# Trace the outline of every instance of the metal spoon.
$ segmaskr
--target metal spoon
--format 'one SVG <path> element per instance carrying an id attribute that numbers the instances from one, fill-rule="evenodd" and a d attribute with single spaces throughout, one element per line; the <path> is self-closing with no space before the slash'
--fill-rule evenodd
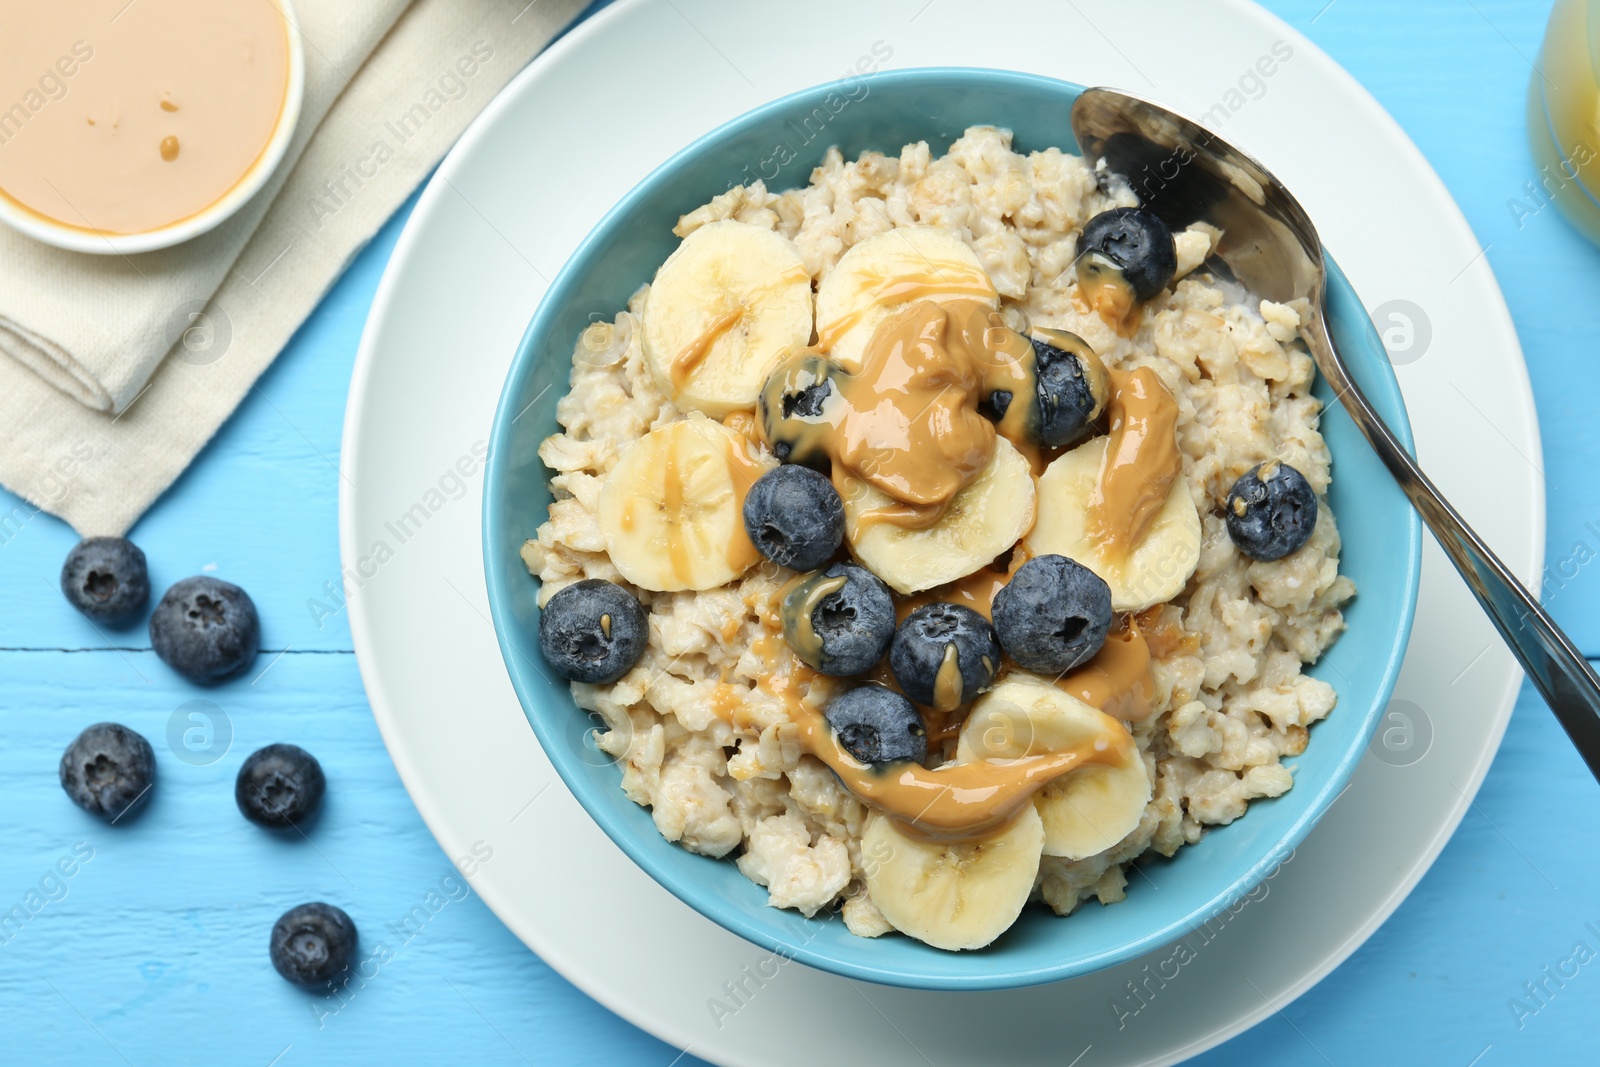
<path id="1" fill-rule="evenodd" d="M 1176 230 L 1203 219 L 1224 231 L 1211 265 L 1260 296 L 1280 303 L 1305 297 L 1313 315 L 1303 335 L 1314 361 L 1356 424 L 1424 520 L 1556 716 L 1596 779 L 1600 781 L 1600 679 L 1558 626 L 1444 498 L 1390 432 L 1351 377 L 1334 344 L 1324 316 L 1326 273 L 1320 237 L 1300 204 L 1264 166 L 1197 122 L 1139 97 L 1104 87 L 1083 91 L 1072 109 L 1071 126 L 1086 160 L 1104 159 L 1110 170 L 1128 179 L 1143 203 Z"/>

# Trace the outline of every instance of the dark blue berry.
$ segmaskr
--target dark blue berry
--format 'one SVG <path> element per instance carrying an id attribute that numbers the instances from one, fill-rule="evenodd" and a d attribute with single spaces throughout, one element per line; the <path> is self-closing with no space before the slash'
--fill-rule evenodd
<path id="1" fill-rule="evenodd" d="M 316 812 L 326 789 L 326 779 L 318 761 L 308 752 L 292 744 L 276 743 L 259 749 L 245 760 L 236 778 L 235 799 L 241 813 L 249 820 L 265 827 L 276 829 L 298 825 Z"/>
<path id="2" fill-rule="evenodd" d="M 614 583 L 599 579 L 586 579 L 563 588 L 548 600 L 541 613 L 539 628 L 540 651 L 549 666 L 567 680 L 601 685 L 616 681 L 632 669 L 644 652 L 648 634 L 648 613 L 636 598 Z"/>
<path id="3" fill-rule="evenodd" d="M 93 537 L 82 540 L 69 552 L 60 574 L 60 586 L 68 601 L 86 616 L 98 622 L 113 625 L 127 622 L 145 606 L 149 599 L 150 589 L 145 554 L 127 539 L 110 537 Z"/>
<path id="4" fill-rule="evenodd" d="M 1084 226 L 1077 245 L 1080 256 L 1087 252 L 1096 252 L 1110 261 L 1120 271 L 1139 302 L 1149 300 L 1167 287 L 1176 272 L 1176 251 L 1173 236 L 1166 223 L 1153 213 L 1140 208 L 1114 208 L 1095 216 Z"/>
<path id="5" fill-rule="evenodd" d="M 1035 356 L 1035 387 L 1037 411 L 1031 427 L 1038 442 L 1049 447 L 1067 447 L 1091 435 L 1107 403 L 1109 388 L 1103 366 L 1085 340 L 1066 331 L 1038 330 L 1029 337 Z"/>
<path id="6" fill-rule="evenodd" d="M 168 589 L 152 614 L 149 627 L 153 648 L 163 661 L 192 682 L 208 685 L 242 672 L 253 661 L 259 648 L 259 620 L 254 603 L 241 587 L 204 575 L 181 580 Z"/>
<path id="7" fill-rule="evenodd" d="M 1108 584 L 1088 568 L 1067 557 L 1053 554 L 1036 557 L 1021 566 L 994 598 L 992 608 L 993 623 L 1001 645 L 1017 665 L 1028 671 L 1058 675 L 1083 664 L 1097 653 L 1105 641 L 1113 617 Z"/>
<path id="8" fill-rule="evenodd" d="M 914 705 L 904 696 L 882 686 L 866 685 L 846 691 L 828 704 L 824 714 L 840 743 L 856 759 L 871 766 L 900 761 L 922 762 L 927 757 L 928 743 L 922 718 Z"/>
<path id="9" fill-rule="evenodd" d="M 65 750 L 59 763 L 59 778 L 62 787 L 72 801 L 87 812 L 115 822 L 146 795 L 154 781 L 155 771 L 154 754 L 148 741 L 135 731 L 116 723 L 99 723 L 86 728 Z"/>
<path id="10" fill-rule="evenodd" d="M 277 972 L 289 982 L 308 989 L 325 990 L 349 969 L 358 941 L 356 926 L 343 910 L 325 903 L 311 902 L 292 908 L 278 919 L 271 932 L 270 959 Z"/>
<path id="11" fill-rule="evenodd" d="M 1232 540 L 1247 557 L 1262 561 L 1277 560 L 1301 547 L 1310 537 L 1316 523 L 1318 503 L 1315 493 L 1301 472 L 1286 463 L 1271 461 L 1259 465 L 1238 479 L 1230 490 L 1225 505 L 1226 526 Z"/>
<path id="12" fill-rule="evenodd" d="M 757 550 L 777 564 L 802 572 L 822 567 L 839 549 L 844 537 L 844 512 L 841 498 L 828 477 L 808 467 L 786 464 L 768 471 L 751 486 L 743 506 L 743 519 L 746 532 Z"/>
<path id="13" fill-rule="evenodd" d="M 838 563 L 797 581 L 785 594 L 780 611 L 786 638 L 800 659 L 823 674 L 840 677 L 858 675 L 870 670 L 879 662 L 895 633 L 895 611 L 892 596 L 884 583 L 869 571 L 853 563 Z"/>
<path id="14" fill-rule="evenodd" d="M 992 684 L 1000 663 L 1001 649 L 992 624 L 975 610 L 946 602 L 935 602 L 916 609 L 901 623 L 890 646 L 889 664 L 897 682 L 911 700 L 947 712 L 967 703 Z"/>
<path id="15" fill-rule="evenodd" d="M 842 372 L 816 353 L 804 353 L 782 362 L 768 377 L 758 400 L 758 412 L 764 436 L 778 459 L 785 463 L 825 465 L 827 458 L 824 441 L 828 424 L 828 401 L 839 392 L 832 378 Z"/>

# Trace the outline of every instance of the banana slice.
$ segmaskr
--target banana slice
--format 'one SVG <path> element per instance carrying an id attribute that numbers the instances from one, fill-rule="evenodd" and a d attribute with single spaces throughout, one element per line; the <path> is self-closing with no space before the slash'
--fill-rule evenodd
<path id="1" fill-rule="evenodd" d="M 1130 738 L 1123 724 L 1038 677 L 1017 672 L 974 704 L 958 738 L 957 760 L 1008 759 L 1063 751 L 1103 739 Z M 1051 781 L 1035 798 L 1045 833 L 1043 854 L 1077 860 L 1098 854 L 1116 846 L 1138 826 L 1153 791 L 1144 760 L 1133 748 L 1134 756 L 1126 765 L 1089 764 Z"/>
<path id="2" fill-rule="evenodd" d="M 699 411 L 718 419 L 733 410 L 754 407 L 766 377 L 785 355 L 808 344 L 813 330 L 811 280 L 794 245 L 779 233 L 749 224 L 724 219 L 694 230 L 659 268 L 647 297 L 642 326 L 643 351 L 657 384 L 681 411 Z"/>
<path id="3" fill-rule="evenodd" d="M 1112 558 L 1086 532 L 1086 516 L 1109 438 L 1101 435 L 1053 461 L 1038 480 L 1039 516 L 1026 542 L 1031 554 L 1062 554 L 1088 567 L 1109 584 L 1114 611 L 1138 611 L 1178 596 L 1198 564 L 1201 544 L 1201 527 L 1198 513 L 1183 478 L 1176 480 L 1143 540 L 1123 559 Z"/>
<path id="4" fill-rule="evenodd" d="M 1046 832 L 1038 812 L 1030 807 L 1013 824 L 994 836 L 973 842 L 944 842 L 914 838 L 902 833 L 887 816 L 875 812 L 868 819 L 860 842 L 868 896 L 887 921 L 899 931 L 944 951 L 984 948 L 1013 924 L 1030 896 L 1038 871 Z"/>
<path id="5" fill-rule="evenodd" d="M 859 370 L 863 348 L 879 323 L 897 308 L 924 298 L 942 302 L 960 299 L 978 299 L 997 309 L 1000 298 L 979 259 L 965 241 L 942 230 L 929 227 L 902 227 L 871 236 L 850 248 L 819 285 L 816 308 L 819 347 L 847 371 Z"/>
<path id="6" fill-rule="evenodd" d="M 939 522 L 920 530 L 872 519 L 868 513 L 897 502 L 865 481 L 853 481 L 843 501 L 852 554 L 900 594 L 910 594 L 955 580 L 979 569 L 1013 546 L 1035 520 L 1035 488 L 1031 465 L 1004 437 L 996 437 L 994 455 L 988 467 L 972 482 L 956 494 Z"/>
<path id="7" fill-rule="evenodd" d="M 631 444 L 607 476 L 599 497 L 598 519 L 611 561 L 629 583 L 654 591 L 705 590 L 731 582 L 761 558 L 745 532 L 742 515 L 745 492 L 770 465 L 752 457 L 743 438 L 717 423 L 697 416 L 667 424 Z"/>

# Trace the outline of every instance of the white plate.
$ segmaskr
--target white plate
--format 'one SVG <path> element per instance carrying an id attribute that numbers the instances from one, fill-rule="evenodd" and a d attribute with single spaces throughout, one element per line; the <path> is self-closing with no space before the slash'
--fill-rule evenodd
<path id="1" fill-rule="evenodd" d="M 812 0 L 773 23 L 693 0 L 624 0 L 578 28 L 524 72 L 467 132 L 420 201 L 396 249 L 369 320 L 352 386 L 344 449 L 348 479 L 340 502 L 345 573 L 359 578 L 350 620 L 373 712 L 408 790 L 449 856 L 483 838 L 496 850 L 474 885 L 503 921 L 554 968 L 621 1015 L 693 1054 L 720 1063 L 807 1064 L 819 1062 L 1066 1064 L 1092 1045 L 1090 1064 L 1173 1062 L 1219 1042 L 1282 1007 L 1349 955 L 1404 898 L 1455 828 L 1495 752 L 1521 677 L 1459 580 L 1429 541 L 1414 635 L 1396 695 L 1433 735 L 1426 759 L 1366 758 L 1348 791 L 1256 902 L 1189 939 L 1195 958 L 1175 969 L 1168 953 L 1057 986 L 996 993 L 934 994 L 864 985 L 766 958 L 764 953 L 683 907 L 625 858 L 579 808 L 544 759 L 507 680 L 487 617 L 480 547 L 480 484 L 451 500 L 449 470 L 484 440 L 513 350 L 549 278 L 606 208 L 681 145 L 750 107 L 804 86 L 842 77 L 877 46 L 890 66 L 959 65 L 1004 67 L 1142 91 L 1189 112 L 1226 116 L 1222 129 L 1279 173 L 1304 203 L 1369 308 L 1406 300 L 1431 321 L 1431 345 L 1416 341 L 1398 369 L 1425 466 L 1465 515 L 1526 579 L 1541 568 L 1543 499 L 1535 412 L 1513 328 L 1485 259 L 1449 194 L 1399 128 L 1347 74 L 1276 18 L 1243 2 L 1082 4 L 1013 0 L 975 7 L 942 0 L 866 5 L 854 0 Z M 1268 76 L 1246 77 L 1279 40 L 1293 50 Z M 1149 1003 L 1119 1020 L 1115 1001 L 1133 1006 L 1127 983 L 1139 982 Z M 712 997 L 738 1011 L 713 1016 Z"/>

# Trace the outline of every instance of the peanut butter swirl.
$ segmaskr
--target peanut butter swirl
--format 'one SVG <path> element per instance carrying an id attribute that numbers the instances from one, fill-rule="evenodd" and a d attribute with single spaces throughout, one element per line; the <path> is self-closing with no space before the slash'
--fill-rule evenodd
<path id="1" fill-rule="evenodd" d="M 762 405 L 772 409 L 811 386 L 827 389 L 816 418 L 792 428 L 785 438 L 791 460 L 802 461 L 826 457 L 841 495 L 849 499 L 858 483 L 870 484 L 894 502 L 864 516 L 862 522 L 887 521 L 909 528 L 924 528 L 938 522 L 957 493 L 977 478 L 993 458 L 996 432 L 1019 444 L 1025 442 L 1026 404 L 1015 404 L 997 424 L 979 412 L 979 402 L 998 389 L 1017 395 L 1034 387 L 1034 352 L 1027 339 L 1003 326 L 990 303 L 973 298 L 936 302 L 923 298 L 898 309 L 877 327 L 864 350 L 861 367 L 852 373 L 831 365 L 817 353 L 791 361 L 768 381 Z"/>

